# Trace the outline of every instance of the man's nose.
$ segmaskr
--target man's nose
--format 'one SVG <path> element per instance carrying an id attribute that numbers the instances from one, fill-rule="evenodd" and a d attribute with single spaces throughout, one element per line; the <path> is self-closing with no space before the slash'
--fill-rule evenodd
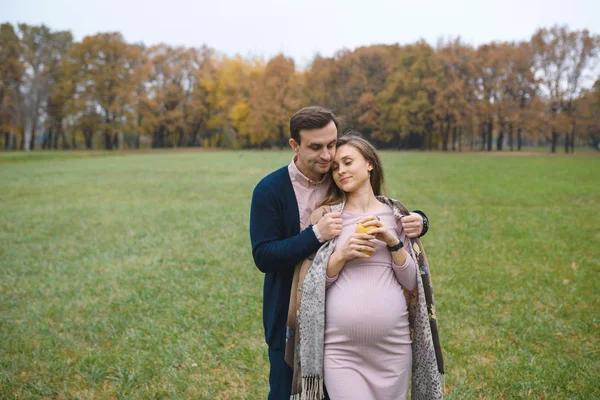
<path id="1" fill-rule="evenodd" d="M 322 159 L 328 161 L 330 161 L 332 157 L 331 153 L 326 149 L 322 152 L 321 157 Z"/>

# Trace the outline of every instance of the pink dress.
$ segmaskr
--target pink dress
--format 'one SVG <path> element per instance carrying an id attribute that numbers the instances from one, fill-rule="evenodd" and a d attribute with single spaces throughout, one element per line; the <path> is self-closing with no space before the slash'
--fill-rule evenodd
<path id="1" fill-rule="evenodd" d="M 325 327 L 324 376 L 326 388 L 331 399 L 358 400 L 397 400 L 406 398 L 411 373 L 412 359 L 411 343 L 407 307 L 402 284 L 409 289 L 416 287 L 416 265 L 410 256 L 404 266 L 396 266 L 382 241 L 374 240 L 376 249 L 369 259 L 355 259 L 348 262 L 336 278 L 327 279 Z M 391 208 L 383 206 L 376 213 L 364 214 L 343 211 L 343 229 L 337 240 L 336 250 L 356 230 L 357 222 L 366 216 L 376 214 L 389 228 L 393 228 L 400 238 L 404 239 L 403 233 L 399 231 Z"/>

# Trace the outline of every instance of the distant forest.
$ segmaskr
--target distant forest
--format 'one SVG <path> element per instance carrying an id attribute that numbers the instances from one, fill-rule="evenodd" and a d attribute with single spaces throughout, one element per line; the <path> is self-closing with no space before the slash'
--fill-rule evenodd
<path id="1" fill-rule="evenodd" d="M 193 48 L 127 43 L 121 33 L 100 33 L 76 43 L 70 31 L 54 31 L 45 26 L 1 24 L 0 29 L 0 145 L 4 150 L 169 148 L 194 146 L 244 149 L 282 147 L 287 145 L 290 115 L 306 105 L 321 105 L 333 110 L 343 120 L 341 130 L 351 127 L 360 131 L 381 148 L 463 151 L 519 150 L 526 145 L 545 145 L 552 151 L 574 152 L 575 146 L 587 145 L 598 148 L 600 139 L 600 80 L 599 69 L 600 37 L 585 30 L 573 31 L 563 25 L 540 29 L 526 42 L 494 42 L 475 47 L 455 39 L 440 42 L 434 47 L 422 41 L 407 45 L 375 45 L 337 52 L 332 58 L 316 56 L 306 70 L 297 70 L 293 59 L 281 54 L 267 60 L 225 56 L 209 47 Z"/>

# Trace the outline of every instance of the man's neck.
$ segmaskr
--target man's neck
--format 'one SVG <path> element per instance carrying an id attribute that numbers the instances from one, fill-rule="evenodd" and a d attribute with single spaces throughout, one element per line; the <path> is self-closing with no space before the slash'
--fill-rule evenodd
<path id="1" fill-rule="evenodd" d="M 298 162 L 297 158 L 296 158 L 292 161 L 295 163 L 296 167 L 303 175 L 309 179 L 314 182 L 319 182 L 323 179 L 324 175 L 325 174 L 318 174 L 313 171 L 309 170 L 306 166 L 301 163 Z"/>

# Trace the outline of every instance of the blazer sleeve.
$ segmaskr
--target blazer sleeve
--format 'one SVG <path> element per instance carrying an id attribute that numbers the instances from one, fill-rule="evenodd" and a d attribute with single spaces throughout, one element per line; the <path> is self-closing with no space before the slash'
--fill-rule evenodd
<path id="1" fill-rule="evenodd" d="M 254 190 L 252 198 L 250 214 L 250 236 L 254 261 L 259 270 L 265 273 L 270 272 L 276 272 L 293 271 L 296 263 L 308 257 L 321 246 L 314 233 L 311 225 L 295 236 L 286 238 L 285 231 L 285 217 L 282 213 L 275 195 L 268 186 L 259 184 Z"/>

